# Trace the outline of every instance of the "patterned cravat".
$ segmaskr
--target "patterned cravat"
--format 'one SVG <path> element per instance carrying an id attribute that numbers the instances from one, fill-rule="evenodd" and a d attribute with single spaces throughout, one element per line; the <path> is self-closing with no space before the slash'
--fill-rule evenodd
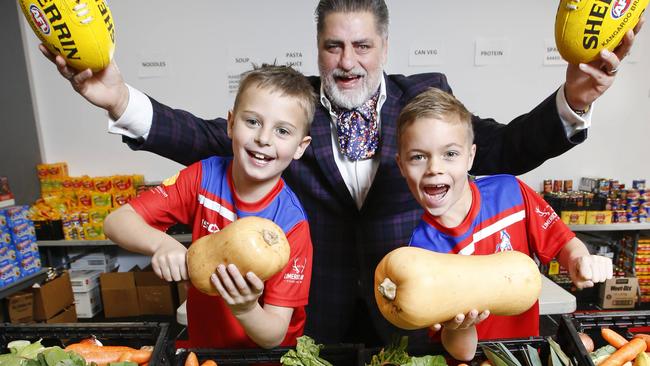
<path id="1" fill-rule="evenodd" d="M 379 96 L 379 90 L 377 93 L 360 107 L 350 110 L 334 110 L 337 114 L 337 129 L 338 141 L 341 153 L 349 159 L 353 161 L 362 160 L 370 158 L 374 155 L 378 146 L 379 138 L 377 112 L 377 104 Z"/>

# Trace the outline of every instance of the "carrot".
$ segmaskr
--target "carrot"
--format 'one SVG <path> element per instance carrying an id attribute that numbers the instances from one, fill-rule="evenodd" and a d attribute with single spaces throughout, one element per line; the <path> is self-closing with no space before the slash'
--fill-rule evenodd
<path id="1" fill-rule="evenodd" d="M 633 335 L 636 338 L 640 338 L 645 340 L 647 347 L 647 349 L 650 349 L 650 335 L 646 334 L 642 334 L 641 333 Z"/>
<path id="2" fill-rule="evenodd" d="M 615 331 L 609 328 L 601 328 L 601 335 L 609 344 L 618 349 L 622 347 L 624 345 L 628 343 L 628 341 L 622 336 Z"/>
<path id="3" fill-rule="evenodd" d="M 646 349 L 646 343 L 643 339 L 639 338 L 633 338 L 631 341 L 624 345 L 602 362 L 599 366 L 620 366 L 629 361 L 633 360 L 640 352 L 644 352 Z"/>
<path id="4" fill-rule="evenodd" d="M 201 365 L 202 366 L 218 366 L 218 364 L 213 360 L 208 360 L 204 361 Z"/>
<path id="5" fill-rule="evenodd" d="M 194 352 L 190 352 L 187 357 L 185 362 L 184 366 L 199 366 L 199 362 L 197 357 L 195 353 Z"/>
<path id="6" fill-rule="evenodd" d="M 66 346 L 65 351 L 72 351 L 82 356 L 88 363 L 93 362 L 97 363 L 100 366 L 105 365 L 111 362 L 131 361 L 139 364 L 150 361 L 152 353 L 152 349 L 148 348 L 144 348 L 139 350 L 129 347 L 123 346 L 101 346 L 85 343 L 77 343 Z"/>

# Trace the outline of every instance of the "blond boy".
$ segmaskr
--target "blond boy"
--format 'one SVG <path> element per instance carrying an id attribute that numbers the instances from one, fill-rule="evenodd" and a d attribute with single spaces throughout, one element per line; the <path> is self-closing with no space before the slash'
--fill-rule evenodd
<path id="1" fill-rule="evenodd" d="M 402 111 L 398 119 L 398 148 L 397 163 L 412 193 L 425 212 L 410 241 L 410 245 L 441 252 L 465 255 L 482 255 L 511 250 L 523 252 L 545 263 L 557 257 L 561 265 L 568 269 L 572 280 L 578 288 L 591 287 L 595 283 L 612 277 L 612 264 L 609 258 L 591 255 L 585 246 L 536 192 L 512 175 L 497 175 L 471 180 L 468 176 L 476 151 L 473 139 L 471 115 L 461 103 L 451 95 L 433 87 L 413 99 Z M 471 360 L 476 352 L 477 340 L 536 336 L 539 331 L 539 308 L 536 304 L 526 312 L 517 316 L 497 316 L 488 314 L 490 309 L 475 309 L 466 314 L 459 314 L 445 323 L 434 326 L 435 331 L 442 328 L 441 337 L 443 345 L 452 356 L 460 360 Z"/>
<path id="2" fill-rule="evenodd" d="M 152 266 L 158 276 L 168 281 L 187 280 L 186 247 L 164 232 L 170 225 L 181 222 L 192 226 L 192 240 L 222 229 L 238 218 L 252 215 L 271 219 L 285 231 L 291 247 L 290 261 L 284 269 L 264 283 L 253 273 L 240 273 L 235 265 L 218 265 L 211 279 L 220 296 L 208 296 L 191 287 L 188 292 L 188 332 L 191 347 L 231 348 L 256 347 L 270 348 L 279 345 L 294 345 L 304 329 L 305 313 L 311 277 L 312 247 L 306 216 L 298 199 L 281 178 L 282 171 L 295 159 L 300 159 L 312 138 L 307 135 L 314 112 L 314 97 L 312 87 L 303 75 L 289 67 L 266 65 L 244 74 L 232 109 L 228 115 L 227 132 L 232 142 L 233 157 L 211 157 L 190 166 L 111 214 L 105 222 L 105 231 L 109 238 L 125 249 L 152 256 Z"/>

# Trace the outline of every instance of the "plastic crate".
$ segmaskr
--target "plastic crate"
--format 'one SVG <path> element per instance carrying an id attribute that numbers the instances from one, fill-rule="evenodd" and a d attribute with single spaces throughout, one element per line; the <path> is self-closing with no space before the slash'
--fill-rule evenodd
<path id="1" fill-rule="evenodd" d="M 596 349 L 607 344 L 600 334 L 601 327 L 608 327 L 629 339 L 636 333 L 650 333 L 650 311 L 625 311 L 620 312 L 581 313 L 567 314 L 562 316 L 558 331 L 558 341 L 567 354 L 573 357 L 576 362 L 579 366 L 594 366 L 594 365 L 578 336 L 579 332 L 585 333 L 591 337 L 594 343 Z"/>
<path id="2" fill-rule="evenodd" d="M 16 340 L 27 340 L 33 342 L 42 339 L 41 343 L 45 346 L 58 346 L 63 347 L 94 335 L 104 345 L 117 345 L 138 348 L 145 346 L 155 346 L 149 365 L 153 366 L 162 365 L 168 365 L 167 347 L 168 323 L 139 322 L 133 323 L 128 323 L 74 323 L 52 324 L 14 324 L 4 323 L 0 329 L 0 345 L 1 353 L 9 352 L 6 348 L 8 342 Z"/>
<path id="3" fill-rule="evenodd" d="M 207 360 L 214 360 L 220 366 L 246 366 L 251 365 L 277 366 L 281 365 L 280 358 L 292 347 L 280 347 L 272 349 L 179 349 L 176 352 L 174 365 L 183 366 L 190 351 L 194 352 L 197 356 L 200 364 Z M 354 366 L 363 365 L 363 346 L 356 344 L 337 344 L 335 345 L 325 345 L 320 352 L 320 357 L 337 366 Z"/>
<path id="4" fill-rule="evenodd" d="M 475 356 L 470 365 L 478 365 L 486 358 L 482 350 L 481 345 L 495 343 L 501 343 L 518 358 L 522 365 L 526 365 L 523 355 L 529 345 L 539 351 L 542 360 L 546 360 L 548 355 L 549 349 L 548 341 L 543 337 L 529 337 L 531 338 L 504 339 L 479 342 Z M 419 344 L 414 346 L 409 345 L 407 352 L 410 356 L 414 356 L 419 357 L 427 355 L 443 355 L 449 361 L 453 360 L 444 349 L 441 343 L 431 343 L 426 345 Z M 360 363 L 361 366 L 370 363 L 372 356 L 379 353 L 382 348 L 368 348 L 364 350 L 364 363 Z M 450 364 L 455 364 L 455 362 L 447 363 Z M 544 361 L 542 364 L 546 364 Z"/>

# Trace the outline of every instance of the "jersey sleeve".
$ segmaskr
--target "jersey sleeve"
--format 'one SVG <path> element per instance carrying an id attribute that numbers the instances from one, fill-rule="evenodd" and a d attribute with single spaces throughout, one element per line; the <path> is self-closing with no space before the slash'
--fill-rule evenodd
<path id="1" fill-rule="evenodd" d="M 202 162 L 198 162 L 182 170 L 174 176 L 163 181 L 162 184 L 150 190 L 143 192 L 140 196 L 129 202 L 136 212 L 150 225 L 162 231 L 177 223 L 190 224 L 195 212 L 197 203 L 197 193 L 200 186 L 202 170 Z"/>
<path id="2" fill-rule="evenodd" d="M 264 303 L 279 306 L 294 307 L 307 305 L 311 279 L 312 265 L 312 257 L 313 251 L 308 223 L 306 220 L 302 220 L 293 227 L 287 234 L 287 238 L 291 246 L 290 257 L 286 266 L 278 273 L 267 280 L 265 284 L 264 297 Z"/>
<path id="3" fill-rule="evenodd" d="M 530 250 L 535 253 L 542 263 L 547 263 L 551 260 L 556 257 L 559 252 L 575 235 L 568 227 L 565 223 L 561 221 L 559 216 L 547 202 L 536 192 L 524 183 L 518 180 L 525 203 L 527 226 L 527 233 Z"/>

